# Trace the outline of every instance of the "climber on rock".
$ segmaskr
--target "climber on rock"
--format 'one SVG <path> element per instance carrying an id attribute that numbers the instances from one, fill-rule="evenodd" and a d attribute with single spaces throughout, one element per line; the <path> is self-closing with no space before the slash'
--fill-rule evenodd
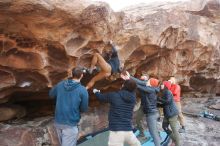
<path id="1" fill-rule="evenodd" d="M 116 73 L 120 72 L 120 62 L 119 60 L 117 51 L 112 42 L 113 41 L 110 41 L 106 48 L 106 54 L 104 58 L 101 54 L 97 53 L 95 53 L 92 59 L 91 65 L 88 71 L 91 75 L 92 73 L 95 69 L 98 69 L 97 64 L 100 68 L 100 72 L 90 80 L 91 81 L 87 84 L 86 89 L 90 89 L 95 83 L 96 82 L 102 79 L 110 76 L 114 73 Z"/>

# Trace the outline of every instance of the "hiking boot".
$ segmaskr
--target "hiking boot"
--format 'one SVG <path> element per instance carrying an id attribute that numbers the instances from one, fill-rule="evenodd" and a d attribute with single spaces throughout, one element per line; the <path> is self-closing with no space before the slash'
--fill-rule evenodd
<path id="1" fill-rule="evenodd" d="M 179 133 L 185 133 L 186 131 L 184 127 L 183 127 L 179 129 Z"/>

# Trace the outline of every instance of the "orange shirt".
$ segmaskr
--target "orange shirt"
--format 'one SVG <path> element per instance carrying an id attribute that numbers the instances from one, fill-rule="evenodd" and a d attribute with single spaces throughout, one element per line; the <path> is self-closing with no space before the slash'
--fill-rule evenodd
<path id="1" fill-rule="evenodd" d="M 172 84 L 171 87 L 170 91 L 172 92 L 173 96 L 175 102 L 180 102 L 180 97 L 181 89 L 179 85 L 177 84 Z"/>

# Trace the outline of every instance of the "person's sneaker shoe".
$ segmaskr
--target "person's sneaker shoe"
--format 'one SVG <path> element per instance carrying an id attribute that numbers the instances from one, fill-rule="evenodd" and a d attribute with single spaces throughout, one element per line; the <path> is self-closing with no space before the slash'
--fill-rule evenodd
<path id="1" fill-rule="evenodd" d="M 186 132 L 185 128 L 180 128 L 179 131 L 179 133 L 185 133 Z"/>

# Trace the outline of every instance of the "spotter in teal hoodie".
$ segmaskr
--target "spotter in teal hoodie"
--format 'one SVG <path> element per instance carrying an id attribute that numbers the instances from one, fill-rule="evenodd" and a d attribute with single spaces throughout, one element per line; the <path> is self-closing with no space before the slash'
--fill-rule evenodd
<path id="1" fill-rule="evenodd" d="M 56 98 L 55 120 L 55 123 L 58 124 L 66 125 L 71 126 L 76 126 L 80 120 L 81 117 L 80 112 L 84 112 L 87 111 L 88 107 L 88 93 L 85 87 L 81 85 L 81 83 L 70 79 L 59 82 L 56 86 L 55 86 L 51 89 L 49 93 L 50 97 L 52 97 Z"/>

